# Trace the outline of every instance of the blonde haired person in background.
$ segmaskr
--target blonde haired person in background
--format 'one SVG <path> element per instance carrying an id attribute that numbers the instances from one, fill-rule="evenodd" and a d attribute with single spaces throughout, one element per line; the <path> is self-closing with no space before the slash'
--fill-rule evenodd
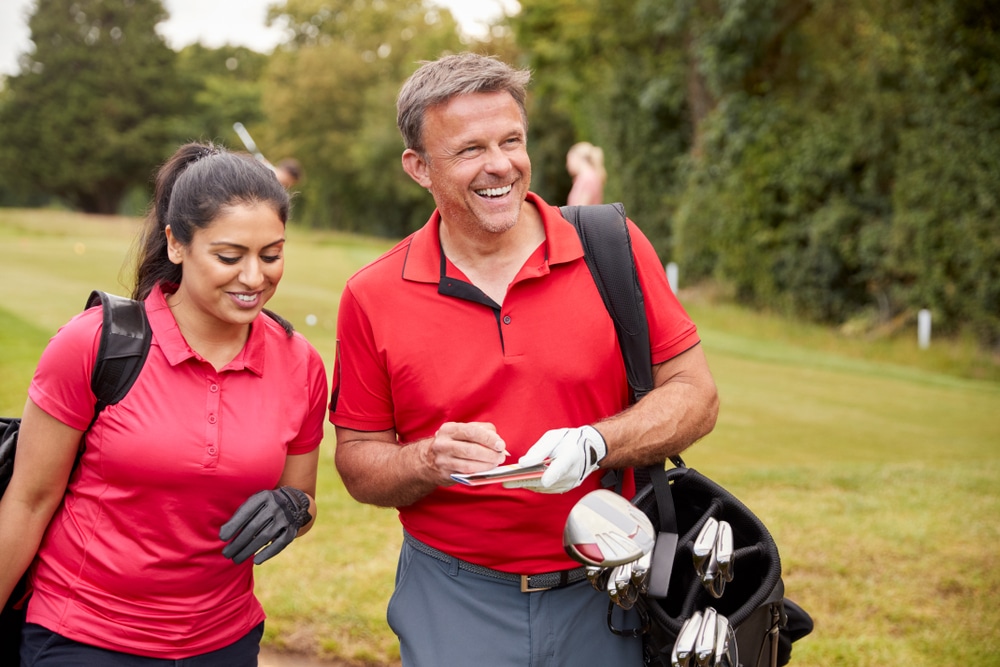
<path id="1" fill-rule="evenodd" d="M 573 179 L 573 185 L 567 199 L 567 205 L 586 205 L 603 203 L 603 189 L 606 178 L 606 172 L 603 165 L 603 153 L 602 149 L 587 142 L 580 142 L 573 145 L 568 152 L 566 160 L 567 171 Z"/>

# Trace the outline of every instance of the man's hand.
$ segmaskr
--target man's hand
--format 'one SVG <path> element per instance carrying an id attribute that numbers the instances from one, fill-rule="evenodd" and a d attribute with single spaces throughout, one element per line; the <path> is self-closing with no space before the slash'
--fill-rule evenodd
<path id="1" fill-rule="evenodd" d="M 551 430 L 545 433 L 518 462 L 522 465 L 535 465 L 550 457 L 551 461 L 541 478 L 532 480 L 521 480 L 503 483 L 506 488 L 524 488 L 543 493 L 562 493 L 579 486 L 588 475 L 599 468 L 599 463 L 607 453 L 607 446 L 601 434 L 590 425 L 577 428 L 567 428 Z"/>
<path id="2" fill-rule="evenodd" d="M 241 505 L 230 519 L 220 528 L 220 539 L 229 542 L 223 549 L 223 556 L 239 564 L 254 554 L 254 564 L 260 564 L 283 550 L 296 536 L 300 528 L 310 521 L 309 498 L 303 491 L 289 486 L 257 492 Z"/>
<path id="3" fill-rule="evenodd" d="M 449 485 L 455 482 L 449 477 L 453 473 L 472 473 L 485 471 L 504 463 L 507 456 L 506 445 L 497 433 L 493 424 L 482 422 L 459 423 L 447 422 L 440 427 L 431 440 L 427 449 L 430 464 L 439 476 L 438 484 Z"/>

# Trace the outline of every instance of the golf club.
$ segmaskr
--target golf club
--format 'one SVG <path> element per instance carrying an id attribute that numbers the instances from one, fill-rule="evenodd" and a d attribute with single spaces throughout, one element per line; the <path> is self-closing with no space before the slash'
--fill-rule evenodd
<path id="1" fill-rule="evenodd" d="M 701 626 L 702 616 L 701 612 L 696 612 L 683 623 L 675 641 L 672 651 L 671 660 L 672 667 L 691 667 L 690 663 L 690 659 L 694 653 L 695 645 Z"/>
<path id="2" fill-rule="evenodd" d="M 727 618 L 711 607 L 707 607 L 703 612 L 696 612 L 682 624 L 671 654 L 672 667 L 738 667 L 735 634 Z"/>
<path id="3" fill-rule="evenodd" d="M 607 489 L 599 489 L 589 493 L 576 503 L 570 512 L 565 525 L 563 539 L 564 548 L 570 557 L 586 565 L 602 567 L 614 567 L 637 560 L 645 554 L 652 551 L 655 540 L 655 531 L 647 516 L 623 497 Z"/>
<path id="4" fill-rule="evenodd" d="M 732 581 L 734 560 L 734 544 L 732 526 L 726 521 L 719 521 L 709 516 L 692 545 L 692 557 L 696 571 L 703 585 L 710 595 L 721 599 L 727 582 Z"/>
<path id="5" fill-rule="evenodd" d="M 736 650 L 735 634 L 729 642 L 732 630 L 727 618 L 720 614 L 716 614 L 717 627 L 716 631 L 715 664 L 718 667 L 737 667 L 738 663 L 738 658 L 735 654 Z"/>
<path id="6" fill-rule="evenodd" d="M 249 152 L 259 161 L 270 166 L 269 162 L 259 150 L 254 140 L 241 122 L 234 122 L 233 128 Z"/>
<path id="7" fill-rule="evenodd" d="M 701 625 L 694 647 L 694 659 L 696 667 L 711 667 L 716 646 L 717 618 L 717 613 L 714 608 L 710 607 L 705 610 L 702 618 Z"/>
<path id="8" fill-rule="evenodd" d="M 717 542 L 718 521 L 710 516 L 706 521 L 695 540 L 693 544 L 692 550 L 695 569 L 699 576 L 703 581 L 706 574 L 706 570 L 710 565 L 711 555 Z"/>
<path id="9" fill-rule="evenodd" d="M 730 524 L 725 521 L 720 522 L 715 549 L 715 555 L 718 566 L 718 575 L 726 582 L 730 582 L 733 578 L 734 552 L 733 530 Z"/>
<path id="10" fill-rule="evenodd" d="M 632 579 L 640 594 L 644 594 L 648 592 L 649 576 L 649 572 L 651 568 L 652 558 L 652 552 L 645 554 L 632 565 Z"/>

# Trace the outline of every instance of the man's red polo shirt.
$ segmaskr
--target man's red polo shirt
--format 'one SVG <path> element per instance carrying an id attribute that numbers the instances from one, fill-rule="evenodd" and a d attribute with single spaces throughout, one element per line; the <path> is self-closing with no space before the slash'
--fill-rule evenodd
<path id="1" fill-rule="evenodd" d="M 573 227 L 539 197 L 530 193 L 528 199 L 542 214 L 546 238 L 510 284 L 502 305 L 494 304 L 442 255 L 438 232 L 440 219 L 437 210 L 426 225 L 348 280 L 341 302 L 338 321 L 338 352 L 330 419 L 335 425 L 364 432 L 395 429 L 401 444 L 428 437 L 444 422 L 492 421 L 515 461 L 547 430 L 593 423 L 628 407 L 628 387 L 622 357 L 612 322 L 583 258 L 582 246 Z M 411 506 L 398 508 L 404 528 L 416 538 L 461 559 L 504 571 L 526 574 L 576 567 L 563 550 L 560 537 L 569 510 L 585 493 L 600 487 L 600 473 L 569 493 L 552 495 L 503 488 L 499 485 L 441 487 Z M 695 327 L 672 294 L 656 252 L 634 224 L 628 222 L 649 320 L 653 363 L 661 363 L 699 342 Z"/>

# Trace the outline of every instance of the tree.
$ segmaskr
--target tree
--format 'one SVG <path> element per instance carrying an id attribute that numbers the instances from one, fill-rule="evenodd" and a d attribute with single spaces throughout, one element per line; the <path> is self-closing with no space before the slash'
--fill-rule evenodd
<path id="1" fill-rule="evenodd" d="M 447 52 L 465 49 L 459 38 L 456 23 L 448 10 L 433 9 L 409 0 L 381 0 L 377 2 L 356 2 L 352 0 L 289 0 L 283 7 L 273 10 L 271 18 L 283 20 L 295 36 L 275 52 L 265 77 L 263 106 L 268 122 L 257 131 L 277 157 L 293 155 L 302 163 L 306 177 L 294 211 L 296 219 L 310 225 L 400 237 L 425 222 L 431 208 L 429 196 L 406 176 L 399 165 L 403 146 L 395 122 L 395 98 L 400 86 L 422 60 L 434 59 Z"/>
<path id="2" fill-rule="evenodd" d="M 608 197 L 622 199 L 664 258 L 679 261 L 686 284 L 710 278 L 744 304 L 781 311 L 857 331 L 887 331 L 912 322 L 921 307 L 933 310 L 936 333 L 972 331 L 987 348 L 1000 349 L 1000 151 L 1000 20 L 996 0 L 762 0 L 753 3 L 704 0 L 521 0 L 522 14 L 514 20 L 519 42 L 535 72 L 534 101 L 544 113 L 531 118 L 536 136 L 565 137 L 565 128 L 604 147 L 609 172 Z M 543 144 L 543 174 L 562 162 L 563 150 Z"/>
<path id="3" fill-rule="evenodd" d="M 169 154 L 176 141 L 170 122 L 182 107 L 183 97 L 176 82 L 175 55 L 155 31 L 156 24 L 167 17 L 160 0 L 39 0 L 29 22 L 34 51 L 22 59 L 21 73 L 9 78 L 0 113 L 0 171 L 7 182 L 31 191 L 53 194 L 72 207 L 90 213 L 116 213 L 128 188 L 146 183 L 157 163 Z"/>
<path id="4" fill-rule="evenodd" d="M 191 98 L 176 126 L 186 138 L 219 141 L 239 151 L 245 148 L 233 134 L 233 123 L 238 121 L 251 126 L 262 121 L 264 117 L 261 105 L 261 80 L 269 59 L 266 55 L 241 46 L 228 45 L 213 49 L 195 43 L 180 50 L 178 61 L 178 75 L 183 89 Z"/>

